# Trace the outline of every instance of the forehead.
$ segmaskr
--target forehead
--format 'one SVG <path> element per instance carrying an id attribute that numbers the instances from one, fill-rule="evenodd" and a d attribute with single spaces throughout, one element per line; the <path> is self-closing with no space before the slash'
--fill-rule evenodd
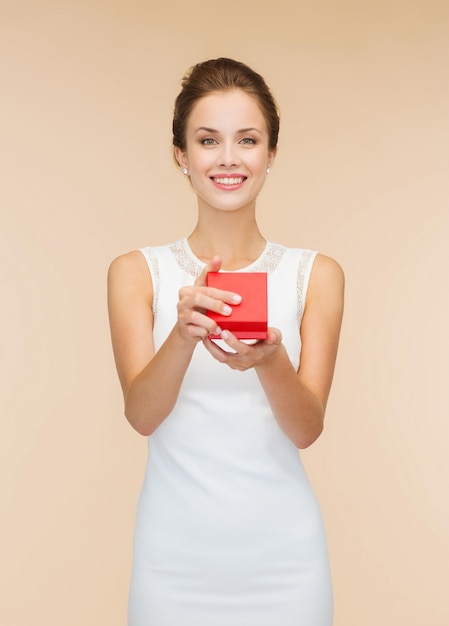
<path id="1" fill-rule="evenodd" d="M 202 126 L 219 130 L 227 130 L 253 127 L 258 129 L 262 132 L 266 131 L 266 122 L 264 116 L 256 99 L 241 90 L 225 91 L 214 92 L 203 97 L 195 103 L 188 120 L 188 127 L 193 131 L 197 128 Z"/>

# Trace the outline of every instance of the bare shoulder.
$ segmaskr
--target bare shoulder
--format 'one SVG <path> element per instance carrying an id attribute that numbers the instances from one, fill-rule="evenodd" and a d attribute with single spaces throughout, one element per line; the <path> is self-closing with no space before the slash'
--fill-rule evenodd
<path id="1" fill-rule="evenodd" d="M 326 255 L 318 254 L 315 259 L 310 277 L 303 316 L 300 329 L 302 344 L 299 374 L 303 382 L 318 395 L 325 407 L 330 389 L 335 365 L 344 306 L 344 273 L 339 263 Z"/>
<path id="2" fill-rule="evenodd" d="M 318 284 L 331 282 L 343 287 L 344 285 L 344 273 L 340 264 L 334 259 L 323 254 L 317 254 L 313 267 L 311 277 L 311 282 Z"/>
<path id="3" fill-rule="evenodd" d="M 152 285 L 151 276 L 145 259 L 142 253 L 138 249 L 116 257 L 111 263 L 108 272 L 108 286 L 109 290 L 119 290 L 122 294 L 126 293 L 129 295 L 138 293 L 148 299 L 152 299 Z"/>
<path id="4" fill-rule="evenodd" d="M 114 276 L 124 274 L 132 276 L 142 274 L 144 270 L 147 270 L 146 262 L 142 253 L 138 250 L 133 250 L 133 251 L 123 254 L 113 259 L 109 267 L 109 274 Z"/>
<path id="5" fill-rule="evenodd" d="M 141 252 L 137 250 L 120 256 L 111 262 L 108 273 L 108 309 L 112 343 L 118 373 L 124 392 L 137 374 L 147 364 L 154 354 L 152 335 L 153 316 L 152 311 L 153 290 L 150 272 L 145 259 Z"/>
<path id="6" fill-rule="evenodd" d="M 325 300 L 328 307 L 332 302 L 338 308 L 343 308 L 343 303 L 345 282 L 345 278 L 343 270 L 341 266 L 337 261 L 330 257 L 322 254 L 318 254 L 315 259 L 311 273 L 307 297 L 306 305 L 317 302 L 323 304 Z"/>

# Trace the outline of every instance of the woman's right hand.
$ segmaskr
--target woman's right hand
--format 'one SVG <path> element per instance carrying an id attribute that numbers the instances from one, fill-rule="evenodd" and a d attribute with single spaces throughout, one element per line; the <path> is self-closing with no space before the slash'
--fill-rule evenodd
<path id="1" fill-rule="evenodd" d="M 232 311 L 232 306 L 240 303 L 242 298 L 239 294 L 206 286 L 206 280 L 208 272 L 218 272 L 221 266 L 221 258 L 215 255 L 210 263 L 206 265 L 202 273 L 196 280 L 193 286 L 182 287 L 179 292 L 177 328 L 183 338 L 190 341 L 198 342 L 212 334 L 221 334 L 221 329 L 212 318 L 207 315 L 206 310 L 213 311 L 222 315 L 230 315 Z"/>

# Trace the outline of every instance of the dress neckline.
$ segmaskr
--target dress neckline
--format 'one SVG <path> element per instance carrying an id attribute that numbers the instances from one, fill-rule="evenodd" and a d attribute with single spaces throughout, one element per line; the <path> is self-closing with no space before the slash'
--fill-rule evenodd
<path id="1" fill-rule="evenodd" d="M 252 271 L 252 268 L 262 260 L 266 253 L 270 243 L 268 240 L 265 240 L 265 244 L 263 249 L 260 255 L 251 263 L 240 268 L 233 270 L 228 270 L 223 268 L 221 271 L 226 272 L 248 272 Z M 187 236 L 181 241 L 183 241 L 187 251 L 193 261 L 197 263 L 203 269 L 206 264 L 197 257 L 194 253 L 190 245 Z"/>
<path id="2" fill-rule="evenodd" d="M 285 246 L 266 240 L 265 247 L 257 259 L 251 263 L 241 268 L 234 270 L 223 270 L 221 271 L 242 272 L 265 272 L 270 273 L 275 270 L 286 250 Z M 179 266 L 188 273 L 196 277 L 200 275 L 206 264 L 197 257 L 193 252 L 186 236 L 169 246 Z"/>

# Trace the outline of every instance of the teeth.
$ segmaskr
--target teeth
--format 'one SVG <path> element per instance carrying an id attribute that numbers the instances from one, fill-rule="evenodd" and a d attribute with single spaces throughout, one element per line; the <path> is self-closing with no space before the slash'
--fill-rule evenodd
<path id="1" fill-rule="evenodd" d="M 228 177 L 222 178 L 214 177 L 214 181 L 219 184 L 230 185 L 234 185 L 241 184 L 245 178 L 241 177 L 236 177 L 232 178 Z"/>

